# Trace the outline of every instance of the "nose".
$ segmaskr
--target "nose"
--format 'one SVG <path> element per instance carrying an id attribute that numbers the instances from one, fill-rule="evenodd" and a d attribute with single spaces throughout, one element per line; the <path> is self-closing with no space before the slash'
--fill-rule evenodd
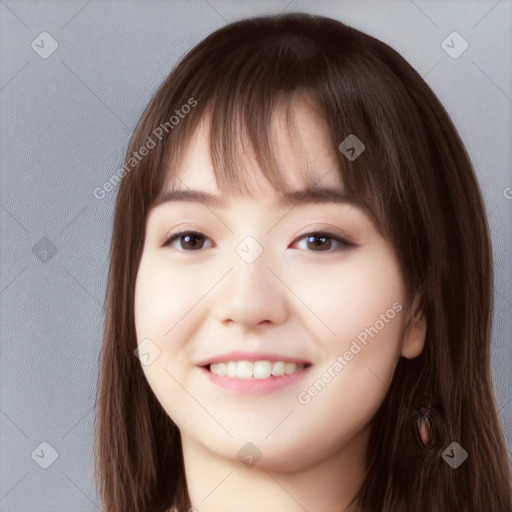
<path id="1" fill-rule="evenodd" d="M 233 268 L 225 278 L 218 285 L 214 299 L 213 311 L 217 319 L 224 324 L 237 324 L 246 329 L 250 329 L 259 325 L 272 324 L 280 324 L 286 321 L 289 315 L 289 303 L 287 299 L 287 288 L 276 276 L 277 272 L 268 268 L 263 254 L 252 263 L 247 263 L 241 259 L 233 262 Z"/>

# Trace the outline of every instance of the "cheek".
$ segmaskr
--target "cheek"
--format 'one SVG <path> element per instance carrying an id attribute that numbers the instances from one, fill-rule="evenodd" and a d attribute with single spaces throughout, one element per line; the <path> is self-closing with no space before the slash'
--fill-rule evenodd
<path id="1" fill-rule="evenodd" d="M 188 271 L 181 266 L 167 264 L 159 258 L 149 256 L 143 256 L 138 271 L 135 294 L 135 320 L 138 339 L 152 336 L 165 343 L 165 339 L 170 339 L 175 330 L 186 325 L 189 312 L 203 295 L 208 291 L 208 285 L 212 279 L 196 268 L 192 271 Z"/>
<path id="2" fill-rule="evenodd" d="M 169 385 L 169 375 L 163 370 L 170 370 L 172 362 L 182 348 L 181 340 L 186 339 L 186 333 L 181 331 L 186 324 L 185 320 L 179 321 L 186 318 L 186 311 L 191 307 L 188 295 L 190 287 L 186 287 L 179 279 L 183 279 L 179 274 L 167 275 L 169 271 L 161 263 L 148 255 L 143 255 L 138 271 L 135 290 L 134 313 L 137 343 L 145 343 L 144 347 L 150 347 L 150 351 L 158 355 L 150 365 L 143 365 L 142 368 L 150 385 L 158 398 L 162 394 L 162 390 Z"/>
<path id="3" fill-rule="evenodd" d="M 322 321 L 323 326 L 317 326 L 325 336 L 327 346 L 337 349 L 343 349 L 346 343 L 377 323 L 377 330 L 387 331 L 390 335 L 388 344 L 399 341 L 402 322 L 400 310 L 405 309 L 405 289 L 400 270 L 394 256 L 386 246 L 378 246 L 366 251 L 362 250 L 353 253 L 343 260 L 331 265 L 319 265 L 308 270 L 307 274 L 302 273 L 301 278 L 295 280 L 295 292 L 301 297 L 307 298 L 307 303 L 314 315 L 312 322 Z M 385 315 L 384 321 L 380 316 Z"/>
<path id="4" fill-rule="evenodd" d="M 137 343 L 145 342 L 151 353 L 158 354 L 149 365 L 142 364 L 142 369 L 147 381 L 156 397 L 172 419 L 179 418 L 179 408 L 175 406 L 187 397 L 178 383 L 187 384 L 187 368 L 185 364 L 177 364 L 177 360 L 189 362 L 187 341 L 193 336 L 196 323 L 194 319 L 194 305 L 207 290 L 201 291 L 207 284 L 197 272 L 179 272 L 152 255 L 144 253 L 139 266 L 135 289 L 134 313 Z"/>
<path id="5" fill-rule="evenodd" d="M 400 353 L 403 333 L 405 302 L 405 290 L 398 265 L 391 252 L 383 247 L 382 250 L 366 254 L 362 250 L 358 257 L 344 262 L 335 273 L 332 268 L 324 275 L 320 270 L 313 276 L 308 276 L 308 283 L 317 282 L 316 294 L 309 293 L 308 297 L 313 297 L 312 306 L 317 314 L 335 334 L 324 329 L 324 335 L 319 338 L 323 352 L 322 363 L 304 386 L 298 400 L 313 417 L 328 419 L 331 426 L 339 432 L 356 431 L 369 423 L 381 404 L 390 385 Z M 333 272 L 337 276 L 336 281 L 332 280 Z M 303 287 L 309 285 L 303 280 Z M 318 287 L 323 282 L 324 288 Z"/>
<path id="6" fill-rule="evenodd" d="M 148 252 L 143 254 L 138 271 L 135 290 L 134 312 L 137 342 L 148 339 L 155 345 L 150 345 L 159 355 L 151 364 L 142 368 L 156 396 L 164 400 L 169 396 L 181 396 L 183 391 L 176 382 L 187 385 L 190 374 L 190 366 L 192 359 L 190 340 L 197 336 L 197 331 L 204 320 L 201 300 L 206 296 L 215 284 L 222 269 L 217 272 L 213 271 L 211 265 L 170 264 L 163 253 L 155 254 Z M 167 404 L 168 413 L 173 408 Z M 170 372 L 176 380 L 171 379 Z"/>

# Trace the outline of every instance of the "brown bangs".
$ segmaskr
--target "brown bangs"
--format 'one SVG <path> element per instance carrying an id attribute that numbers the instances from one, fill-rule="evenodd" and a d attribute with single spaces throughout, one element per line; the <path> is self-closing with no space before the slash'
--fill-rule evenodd
<path id="1" fill-rule="evenodd" d="M 231 43 L 224 38 L 220 48 L 214 33 L 193 50 L 183 64 L 178 81 L 173 72 L 160 89 L 173 93 L 153 103 L 153 123 L 142 122 L 148 131 L 167 121 L 172 113 L 194 97 L 198 104 L 163 139 L 164 150 L 158 169 L 163 175 L 158 180 L 160 190 L 165 181 L 173 181 L 172 174 L 179 166 L 184 150 L 201 122 L 209 122 L 210 148 L 218 187 L 225 195 L 249 193 L 243 162 L 249 144 L 264 175 L 276 190 L 283 192 L 289 190 L 281 176 L 275 157 L 276 149 L 272 126 L 275 113 L 283 109 L 291 131 L 293 127 L 292 106 L 298 101 L 305 101 L 325 120 L 333 149 L 337 156 L 338 169 L 348 197 L 364 205 L 372 215 L 378 229 L 385 233 L 389 233 L 387 205 L 395 197 L 411 188 L 404 184 L 399 167 L 406 164 L 410 175 L 416 173 L 418 161 L 408 151 L 413 138 L 423 139 L 422 120 L 402 81 L 389 67 L 383 65 L 380 57 L 361 54 L 370 37 L 354 31 L 361 46 L 344 42 L 338 33 L 325 33 L 323 42 L 298 32 L 283 38 L 281 30 L 266 25 L 264 35 L 255 19 L 234 34 Z M 350 161 L 337 148 L 352 133 L 364 143 L 366 149 L 356 160 Z M 409 105 L 409 115 L 400 120 L 404 102 Z M 430 167 L 428 159 L 423 158 L 421 166 Z M 170 172 L 170 180 L 164 176 Z"/>

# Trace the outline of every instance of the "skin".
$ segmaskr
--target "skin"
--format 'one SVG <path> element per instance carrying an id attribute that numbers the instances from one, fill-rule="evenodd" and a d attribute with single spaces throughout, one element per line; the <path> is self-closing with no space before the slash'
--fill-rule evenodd
<path id="1" fill-rule="evenodd" d="M 328 510 L 342 511 L 362 485 L 366 469 L 364 461 L 371 420 L 384 399 L 400 356 L 414 358 L 423 350 L 426 326 L 416 297 L 410 302 L 393 247 L 381 236 L 364 210 L 350 204 L 300 204 L 292 209 L 279 203 L 280 194 L 271 187 L 248 150 L 244 168 L 251 175 L 251 194 L 227 199 L 221 207 L 177 201 L 162 204 L 150 211 L 143 253 L 136 282 L 135 317 L 138 342 L 148 338 L 160 349 L 160 356 L 150 365 L 141 368 L 161 405 L 180 429 L 189 495 L 194 509 L 203 512 Z M 312 362 L 307 378 L 267 396 L 249 396 L 222 389 L 211 383 L 195 363 L 234 350 L 278 352 Z M 282 115 L 276 114 L 273 125 L 280 169 L 293 190 L 305 185 L 304 168 L 324 186 L 343 187 L 324 123 L 305 102 L 294 106 L 295 133 L 286 130 Z M 206 127 L 203 123 L 189 144 L 184 160 L 176 172 L 180 186 L 220 195 L 214 176 Z M 306 404 L 299 402 L 298 394 L 308 390 L 351 346 L 352 341 L 397 303 L 402 307 L 352 359 Z M 236 253 L 235 247 L 249 234 L 263 247 L 262 255 L 249 265 Z M 306 234 L 324 230 L 344 236 L 357 245 L 341 250 L 335 240 L 309 245 Z M 253 443 L 263 455 L 254 466 L 246 467 L 236 455 L 247 442 Z M 205 234 L 193 248 L 182 237 L 169 246 L 162 246 L 171 233 L 187 229 Z"/>

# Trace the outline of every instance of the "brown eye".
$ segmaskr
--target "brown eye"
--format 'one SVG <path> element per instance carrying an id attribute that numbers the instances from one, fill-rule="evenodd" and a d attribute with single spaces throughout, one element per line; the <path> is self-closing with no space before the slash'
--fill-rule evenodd
<path id="1" fill-rule="evenodd" d="M 329 237 L 315 235 L 307 236 L 307 242 L 309 248 L 316 250 L 326 250 L 330 249 L 332 245 L 333 239 Z"/>
<path id="2" fill-rule="evenodd" d="M 192 231 L 186 231 L 178 233 L 172 235 L 165 241 L 164 246 L 172 246 L 177 240 L 181 246 L 181 251 L 189 251 L 189 252 L 197 250 L 202 249 L 205 241 L 207 237 L 201 233 Z"/>
<path id="3" fill-rule="evenodd" d="M 343 250 L 356 245 L 343 237 L 326 232 L 313 232 L 302 236 L 298 240 L 306 240 L 306 248 L 311 252 L 329 252 L 334 246 L 334 250 Z"/>
<path id="4" fill-rule="evenodd" d="M 306 240 L 305 248 L 310 252 L 330 252 L 344 250 L 356 245 L 343 237 L 326 232 L 314 232 L 301 236 L 298 241 Z M 183 252 L 191 252 L 198 251 L 204 248 L 205 241 L 210 239 L 207 236 L 199 232 L 191 231 L 183 231 L 171 235 L 163 244 L 164 247 L 174 247 Z M 180 247 L 175 244 L 178 243 Z"/>

